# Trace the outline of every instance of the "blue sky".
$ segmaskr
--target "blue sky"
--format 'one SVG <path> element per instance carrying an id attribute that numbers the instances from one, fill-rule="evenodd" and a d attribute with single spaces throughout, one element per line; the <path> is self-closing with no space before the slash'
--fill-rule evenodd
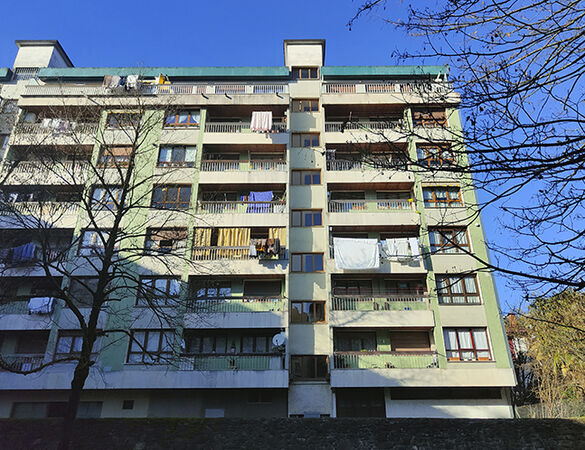
<path id="1" fill-rule="evenodd" d="M 185 2 L 175 3 L 147 0 L 139 2 L 86 2 L 82 0 L 62 0 L 48 1 L 31 0 L 4 2 L 3 7 L 3 22 L 0 28 L 0 67 L 11 67 L 17 50 L 14 39 L 58 39 L 74 64 L 79 67 L 123 66 L 279 66 L 283 64 L 282 40 L 286 39 L 305 38 L 326 38 L 326 65 L 383 65 L 400 63 L 390 56 L 395 49 L 415 51 L 423 46 L 422 41 L 397 32 L 376 17 L 362 19 L 349 31 L 346 24 L 353 15 L 359 1 L 345 0 L 332 1 L 300 0 L 293 2 L 264 1 L 248 2 L 219 0 L 214 2 Z M 507 287 L 503 279 L 497 278 L 503 310 L 518 302 L 520 293 Z M 493 217 L 483 214 L 484 229 L 490 240 L 504 238 Z M 396 0 L 391 16 L 396 17 L 402 14 L 406 5 Z M 430 64 L 441 64 L 445 61 L 429 60 L 420 62 Z"/>

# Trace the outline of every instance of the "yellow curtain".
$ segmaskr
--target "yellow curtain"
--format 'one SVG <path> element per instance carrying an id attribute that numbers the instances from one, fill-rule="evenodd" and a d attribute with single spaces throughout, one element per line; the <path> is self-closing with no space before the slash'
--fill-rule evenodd
<path id="1" fill-rule="evenodd" d="M 269 228 L 268 238 L 271 239 L 279 239 L 280 241 L 280 245 L 284 247 L 286 244 L 286 228 Z"/>
<path id="2" fill-rule="evenodd" d="M 218 234 L 218 246 L 223 247 L 237 247 L 248 246 L 250 242 L 250 228 L 220 228 Z"/>
<path id="3" fill-rule="evenodd" d="M 207 247 L 211 245 L 211 236 L 212 228 L 196 228 L 195 231 L 194 242 L 195 240 L 195 247 Z"/>

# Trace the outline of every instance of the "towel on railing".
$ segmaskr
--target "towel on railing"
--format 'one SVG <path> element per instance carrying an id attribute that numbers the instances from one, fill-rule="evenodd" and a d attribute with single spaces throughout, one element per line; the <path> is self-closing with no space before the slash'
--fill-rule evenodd
<path id="1" fill-rule="evenodd" d="M 250 127 L 251 131 L 262 132 L 269 132 L 272 127 L 272 111 L 252 111 L 251 125 Z"/>
<path id="2" fill-rule="evenodd" d="M 53 307 L 54 299 L 50 297 L 31 297 L 28 306 L 30 314 L 51 314 Z"/>
<path id="3" fill-rule="evenodd" d="M 267 213 L 271 212 L 271 204 L 267 202 L 271 202 L 273 198 L 273 191 L 263 191 L 261 192 L 250 192 L 248 199 L 249 202 L 265 202 L 267 203 L 252 203 L 248 205 L 246 213 Z"/>
<path id="4" fill-rule="evenodd" d="M 416 260 L 420 259 L 420 250 L 419 245 L 418 238 L 414 237 L 410 237 L 412 238 L 408 238 L 408 240 L 411 252 L 411 255 L 414 260 Z"/>
<path id="5" fill-rule="evenodd" d="M 29 243 L 13 248 L 12 257 L 12 263 L 17 264 L 30 261 L 34 259 L 36 250 L 36 247 L 34 243 Z"/>
<path id="6" fill-rule="evenodd" d="M 334 256 L 336 267 L 340 269 L 359 270 L 378 269 L 380 265 L 380 262 L 377 239 L 362 239 L 340 238 L 333 238 L 334 248 Z"/>

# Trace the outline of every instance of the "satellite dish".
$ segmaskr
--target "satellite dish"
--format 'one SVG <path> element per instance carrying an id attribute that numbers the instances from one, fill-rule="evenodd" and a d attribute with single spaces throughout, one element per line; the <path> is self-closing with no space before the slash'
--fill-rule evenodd
<path id="1" fill-rule="evenodd" d="M 279 347 L 284 346 L 286 342 L 286 336 L 284 332 L 282 332 L 273 336 L 272 341 L 272 343 L 275 345 L 273 346 Z"/>

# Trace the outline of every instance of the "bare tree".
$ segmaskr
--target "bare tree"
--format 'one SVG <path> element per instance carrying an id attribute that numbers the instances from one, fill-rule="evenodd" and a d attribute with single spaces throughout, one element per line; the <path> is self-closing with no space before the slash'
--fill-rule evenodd
<path id="1" fill-rule="evenodd" d="M 464 133 L 456 132 L 446 140 L 454 142 L 444 150 L 453 156 L 441 159 L 440 167 L 421 163 L 420 159 L 408 161 L 422 171 L 443 171 L 472 177 L 479 192 L 479 209 L 488 209 L 491 217 L 498 217 L 501 228 L 509 238 L 502 242 L 492 242 L 490 246 L 494 261 L 481 261 L 486 268 L 507 275 L 533 298 L 568 288 L 579 290 L 585 289 L 585 239 L 582 225 L 585 199 L 584 168 L 585 158 L 582 102 L 584 93 L 583 30 L 585 23 L 585 6 L 580 2 L 494 0 L 482 1 L 438 2 L 432 6 L 410 6 L 404 20 L 390 15 L 389 1 L 369 0 L 360 3 L 348 26 L 356 26 L 362 17 L 370 15 L 419 39 L 421 51 L 414 53 L 395 51 L 393 56 L 402 61 L 449 63 L 450 71 L 449 84 L 431 78 L 419 94 L 427 97 L 427 118 L 433 119 L 432 105 L 449 105 L 448 94 L 428 87 L 440 85 L 461 94 L 460 113 L 465 118 Z M 410 130 L 409 135 L 424 138 L 416 129 Z"/>
<path id="2" fill-rule="evenodd" d="M 194 227 L 189 211 L 191 187 L 170 182 L 175 167 L 183 167 L 186 163 L 185 154 L 163 170 L 154 169 L 158 154 L 158 132 L 170 110 L 171 98 L 163 103 L 135 91 L 123 91 L 107 97 L 90 98 L 79 107 L 68 103 L 23 112 L 13 134 L 9 155 L 4 162 L 1 185 L 2 261 L 0 282 L 4 283 L 2 307 L 11 307 L 15 285 L 10 286 L 10 275 L 23 274 L 43 275 L 44 296 L 39 297 L 40 304 L 28 306 L 47 313 L 54 307 L 71 315 L 78 331 L 74 344 L 71 339 L 62 341 L 69 349 L 48 350 L 52 357 L 24 365 L 7 355 L 0 355 L 0 368 L 22 374 L 39 372 L 52 365 L 72 361 L 74 368 L 67 407 L 64 418 L 60 448 L 68 448 L 84 385 L 102 350 L 130 338 L 131 346 L 147 356 L 140 358 L 140 363 L 153 364 L 173 362 L 181 343 L 174 330 L 179 328 L 178 316 L 186 311 L 186 289 L 175 277 L 159 284 L 153 275 L 169 276 L 190 262 L 187 226 Z M 147 315 L 164 330 L 173 330 L 162 334 L 163 342 L 155 352 L 149 348 L 143 338 L 131 332 L 132 324 L 141 315 Z M 128 302 L 129 298 L 137 298 L 136 308 Z M 59 330 L 59 322 L 51 328 Z"/>

